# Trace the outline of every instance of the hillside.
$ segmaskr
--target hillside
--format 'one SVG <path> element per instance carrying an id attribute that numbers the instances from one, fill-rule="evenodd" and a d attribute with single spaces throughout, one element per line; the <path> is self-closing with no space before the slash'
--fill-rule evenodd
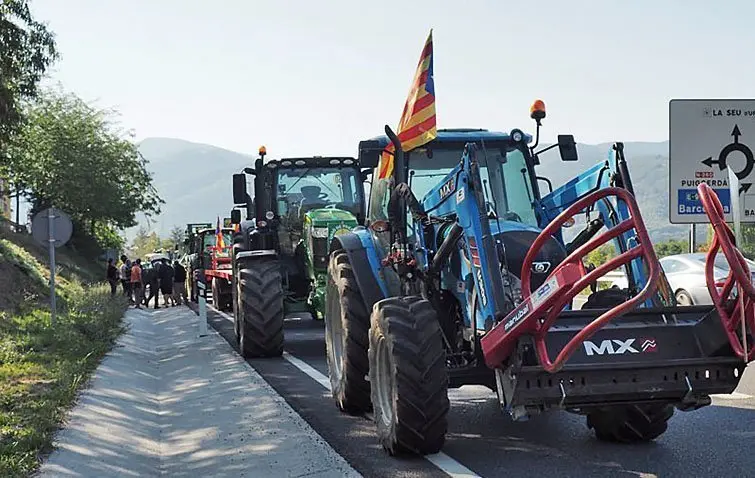
<path id="1" fill-rule="evenodd" d="M 214 221 L 218 215 L 227 215 L 231 205 L 230 189 L 231 175 L 249 164 L 253 158 L 243 154 L 208 145 L 167 138 L 149 138 L 140 143 L 140 151 L 149 161 L 149 169 L 153 173 L 155 184 L 166 203 L 163 208 L 163 213 L 154 226 L 162 236 L 167 236 L 173 226 L 199 221 Z M 655 240 L 674 238 L 686 238 L 687 226 L 672 226 L 668 221 L 667 203 L 668 199 L 668 143 L 628 142 L 625 146 L 625 150 L 644 217 Z M 594 145 L 578 144 L 580 160 L 573 163 L 560 162 L 556 149 L 542 155 L 542 163 L 538 168 L 539 174 L 550 178 L 554 185 L 561 184 L 588 167 L 605 158 L 611 147 L 610 143 Z M 133 237 L 135 230 L 128 231 L 129 238 Z M 197 197 L 205 198 L 202 202 L 195 201 Z"/>
<path id="2" fill-rule="evenodd" d="M 121 318 L 127 305 L 125 295 L 111 297 L 108 287 L 101 284 L 105 272 L 102 264 L 84 258 L 64 246 L 57 250 L 56 273 L 58 312 L 54 325 L 49 312 L 49 265 L 45 248 L 35 243 L 30 235 L 12 232 L 7 221 L 0 221 L 0 477 L 28 477 L 37 467 L 40 459 L 51 451 L 53 437 L 81 388 L 86 385 L 89 376 L 122 331 Z"/>

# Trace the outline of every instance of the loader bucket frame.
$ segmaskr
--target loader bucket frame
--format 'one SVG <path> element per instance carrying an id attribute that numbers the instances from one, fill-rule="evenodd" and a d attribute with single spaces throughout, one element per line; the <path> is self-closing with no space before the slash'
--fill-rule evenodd
<path id="1" fill-rule="evenodd" d="M 712 188 L 705 183 L 698 185 L 698 192 L 704 209 L 710 221 L 714 231 L 713 239 L 706 256 L 705 270 L 707 287 L 724 327 L 726 333 L 735 354 L 747 362 L 751 361 L 755 355 L 755 340 L 752 340 L 752 334 L 755 329 L 755 287 L 753 287 L 751 272 L 744 257 L 734 244 L 734 235 L 725 222 L 722 204 Z M 720 249 L 729 265 L 729 272 L 719 293 L 714 275 L 714 261 Z M 734 299 L 730 299 L 735 286 L 738 293 Z M 749 334 L 751 338 L 749 345 L 747 338 Z"/>
<path id="2" fill-rule="evenodd" d="M 609 187 L 591 193 L 580 199 L 558 215 L 537 237 L 524 260 L 521 275 L 523 302 L 508 315 L 502 322 L 483 337 L 482 346 L 486 362 L 491 367 L 499 367 L 514 349 L 517 341 L 524 333 L 532 333 L 539 362 L 546 372 L 554 373 L 560 370 L 576 349 L 610 321 L 633 310 L 657 290 L 660 273 L 660 266 L 635 199 L 629 191 L 623 188 Z M 586 326 L 562 347 L 555 359 L 551 360 L 546 343 L 546 335 L 563 310 L 579 292 L 610 271 L 626 265 L 640 257 L 649 272 L 648 279 L 643 289 L 631 299 L 603 313 Z M 542 286 L 532 293 L 530 284 L 532 265 L 543 245 L 572 217 L 589 206 L 611 196 L 624 201 L 629 209 L 630 217 L 578 247 L 556 267 Z M 632 229 L 636 232 L 636 245 L 588 273 L 582 259 L 592 251 Z M 506 325 L 516 320 L 516 325 L 506 331 Z M 526 317 L 519 318 L 523 310 Z"/>

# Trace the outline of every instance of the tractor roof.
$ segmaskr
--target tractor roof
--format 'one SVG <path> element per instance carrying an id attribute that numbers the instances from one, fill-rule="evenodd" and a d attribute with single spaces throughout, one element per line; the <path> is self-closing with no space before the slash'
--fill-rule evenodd
<path id="1" fill-rule="evenodd" d="M 321 167 L 327 168 L 338 167 L 358 167 L 358 160 L 352 157 L 338 156 L 313 156 L 309 157 L 284 158 L 267 160 L 265 163 L 266 166 L 271 167 L 279 166 L 285 168 L 298 168 Z"/>
<path id="2" fill-rule="evenodd" d="M 437 143 L 462 143 L 471 142 L 479 140 L 492 141 L 505 141 L 509 139 L 510 133 L 491 131 L 484 129 L 462 128 L 455 128 L 451 129 L 438 129 L 436 138 L 428 144 L 431 145 Z M 382 147 L 388 144 L 389 140 L 386 135 L 377 136 L 369 139 L 372 141 L 378 141 Z M 527 143 L 531 142 L 532 136 L 523 132 L 525 139 Z"/>

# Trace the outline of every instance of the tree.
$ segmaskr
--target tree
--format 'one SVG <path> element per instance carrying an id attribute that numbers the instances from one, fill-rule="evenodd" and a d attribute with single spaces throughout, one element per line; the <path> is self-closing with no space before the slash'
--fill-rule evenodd
<path id="1" fill-rule="evenodd" d="M 672 239 L 661 242 L 654 243 L 654 249 L 658 258 L 661 258 L 666 256 L 687 253 L 689 250 L 689 240 L 678 240 Z"/>
<path id="2" fill-rule="evenodd" d="M 161 248 L 161 240 L 155 231 L 148 231 L 145 227 L 140 227 L 134 239 L 130 248 L 135 257 L 139 257 L 143 258 L 146 254 L 152 253 L 156 250 Z"/>
<path id="3" fill-rule="evenodd" d="M 591 263 L 597 267 L 603 264 L 613 257 L 616 257 L 616 250 L 612 243 L 608 243 L 603 245 L 587 254 L 585 263 Z"/>
<path id="4" fill-rule="evenodd" d="M 0 151 L 21 122 L 23 113 L 20 101 L 36 98 L 38 84 L 50 66 L 58 57 L 54 36 L 44 25 L 33 18 L 28 5 L 28 0 L 0 0 Z"/>
<path id="5" fill-rule="evenodd" d="M 172 251 L 178 246 L 180 247 L 183 242 L 184 236 L 183 229 L 178 226 L 174 226 L 171 230 L 168 237 L 160 241 L 160 247 L 165 251 Z"/>
<path id="6" fill-rule="evenodd" d="M 164 203 L 152 184 L 152 177 L 146 168 L 147 162 L 140 154 L 135 143 L 122 136 L 110 119 L 114 112 L 95 109 L 76 96 L 56 89 L 40 92 L 38 101 L 26 104 L 26 119 L 8 147 L 10 156 L 6 164 L 6 173 L 14 182 L 26 185 L 25 195 L 32 201 L 32 212 L 54 205 L 68 212 L 74 220 L 78 231 L 84 230 L 92 237 L 97 237 L 98 230 L 108 237 L 110 232 L 136 226 L 136 213 L 143 212 L 147 217 L 160 212 L 160 205 Z"/>

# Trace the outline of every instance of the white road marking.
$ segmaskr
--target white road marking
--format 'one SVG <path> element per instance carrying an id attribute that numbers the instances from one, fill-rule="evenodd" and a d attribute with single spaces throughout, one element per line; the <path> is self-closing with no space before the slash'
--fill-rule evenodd
<path id="1" fill-rule="evenodd" d="M 295 357 L 284 351 L 283 358 L 317 382 L 330 392 L 331 390 L 331 386 L 329 378 L 305 362 Z"/>
<path id="2" fill-rule="evenodd" d="M 452 478 L 483 478 L 441 451 L 440 453 L 430 455 L 424 455 L 427 460 Z M 329 378 L 305 362 L 295 357 L 284 351 L 283 358 L 329 391 L 331 391 L 331 386 Z M 209 308 L 233 323 L 233 317 L 211 306 Z M 369 420 L 374 420 L 374 416 L 370 413 L 365 415 Z"/>

